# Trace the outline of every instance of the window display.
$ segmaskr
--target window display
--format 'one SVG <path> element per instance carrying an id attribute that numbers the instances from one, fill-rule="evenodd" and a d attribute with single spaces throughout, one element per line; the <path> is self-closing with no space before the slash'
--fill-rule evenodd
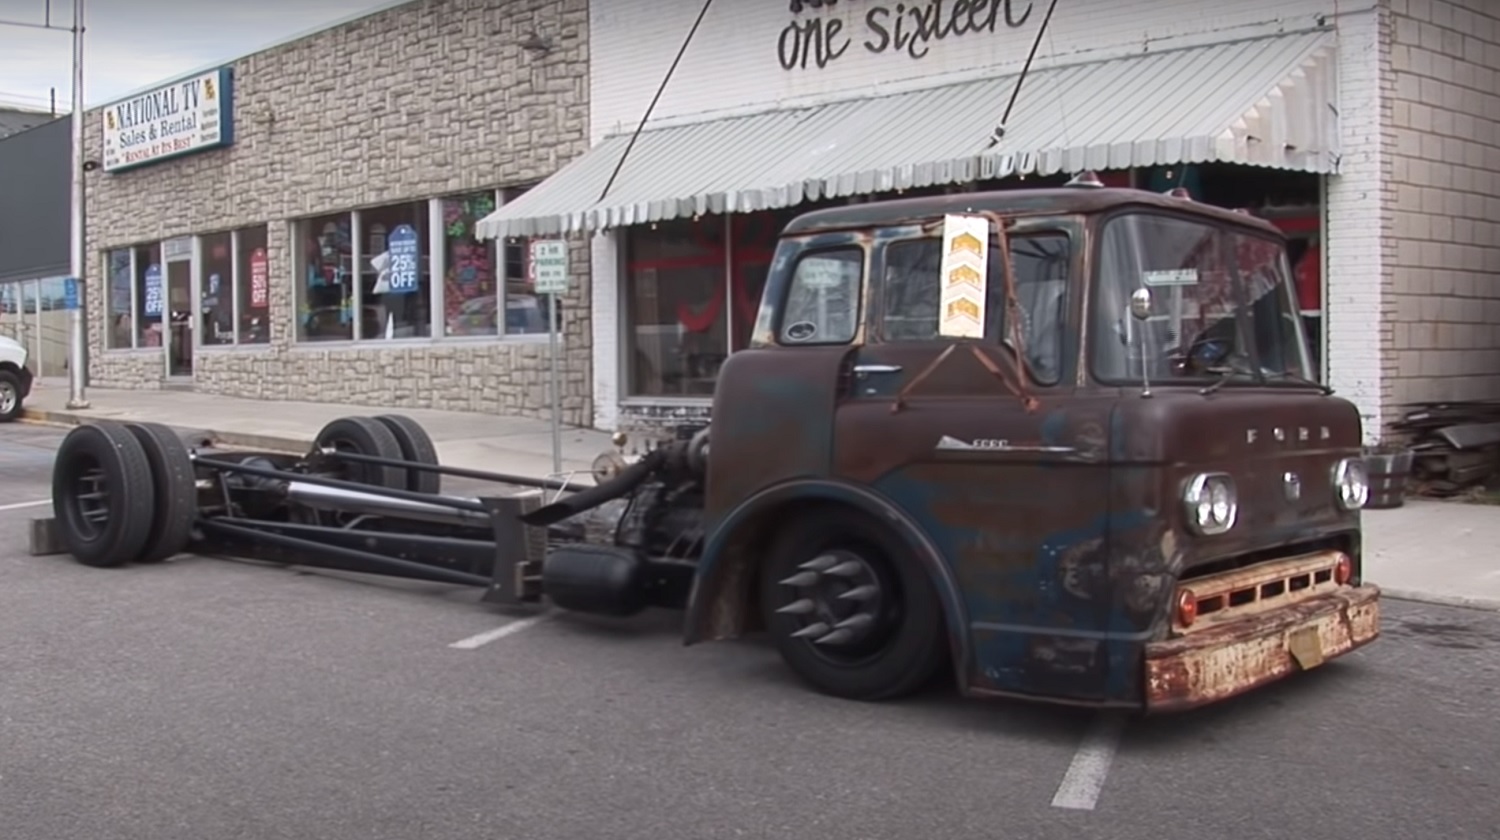
<path id="1" fill-rule="evenodd" d="M 135 320 L 132 305 L 132 254 L 130 249 L 118 249 L 107 253 L 105 261 L 105 274 L 108 291 L 108 324 L 105 335 L 107 349 L 129 349 L 134 346 Z"/>
<path id="2" fill-rule="evenodd" d="M 200 295 L 198 340 L 205 346 L 234 344 L 233 297 L 233 237 L 229 231 L 201 236 L 200 252 L 203 262 L 200 271 Z"/>
<path id="3" fill-rule="evenodd" d="M 297 339 L 303 341 L 353 340 L 354 277 L 353 270 L 352 216 L 348 212 L 303 221 L 299 226 L 300 266 L 302 281 L 298 300 Z"/>
<path id="4" fill-rule="evenodd" d="M 264 344 L 270 341 L 270 276 L 267 252 L 268 241 L 266 225 L 240 229 L 237 236 L 237 289 L 239 316 L 237 340 L 242 344 Z"/>
<path id="5" fill-rule="evenodd" d="M 360 280 L 362 307 L 360 339 L 394 339 L 431 337 L 430 303 L 431 283 L 429 260 L 428 203 L 423 201 L 359 211 L 362 246 Z"/>
<path id="6" fill-rule="evenodd" d="M 136 347 L 161 347 L 163 343 L 163 313 L 165 306 L 165 275 L 161 257 L 161 248 L 159 243 L 138 246 L 134 249 L 135 263 L 134 267 L 137 299 L 136 308 Z"/>

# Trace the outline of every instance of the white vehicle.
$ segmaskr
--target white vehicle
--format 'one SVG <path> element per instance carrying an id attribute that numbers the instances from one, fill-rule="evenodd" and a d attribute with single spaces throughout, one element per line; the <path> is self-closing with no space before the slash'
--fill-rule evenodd
<path id="1" fill-rule="evenodd" d="M 13 421 L 20 415 L 24 401 L 29 395 L 33 381 L 33 374 L 27 365 L 28 352 L 22 344 L 8 337 L 0 336 L 0 423 Z"/>

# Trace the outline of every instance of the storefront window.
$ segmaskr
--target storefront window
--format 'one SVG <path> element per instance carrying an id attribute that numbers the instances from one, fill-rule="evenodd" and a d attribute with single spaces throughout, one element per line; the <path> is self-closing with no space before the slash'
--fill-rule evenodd
<path id="1" fill-rule="evenodd" d="M 444 333 L 449 336 L 494 336 L 499 334 L 498 318 L 499 296 L 496 268 L 497 241 L 477 239 L 474 234 L 475 225 L 495 208 L 494 193 L 486 192 L 441 200 L 444 230 L 445 258 L 443 293 L 443 310 Z"/>
<path id="2" fill-rule="evenodd" d="M 164 331 L 162 316 L 165 305 L 165 276 L 159 242 L 135 247 L 136 317 L 137 347 L 162 347 Z"/>
<path id="3" fill-rule="evenodd" d="M 242 344 L 264 344 L 270 341 L 269 310 L 270 277 L 267 250 L 267 226 L 262 225 L 239 230 L 237 236 L 237 290 L 239 314 L 238 342 Z"/>
<path id="4" fill-rule="evenodd" d="M 625 230 L 625 257 L 626 351 L 629 393 L 636 396 L 712 396 L 718 369 L 728 353 L 724 243 L 725 226 L 722 216 L 696 220 L 680 219 Z"/>
<path id="5" fill-rule="evenodd" d="M 412 202 L 360 212 L 363 252 L 361 256 L 362 339 L 395 339 L 429 337 L 431 333 L 430 305 L 431 285 L 428 237 L 428 203 Z"/>
<path id="6" fill-rule="evenodd" d="M 233 243 L 231 234 L 226 231 L 202 236 L 200 251 L 203 262 L 200 271 L 199 341 L 205 346 L 234 344 L 233 301 Z"/>
<path id="7" fill-rule="evenodd" d="M 348 212 L 303 221 L 299 226 L 301 289 L 298 302 L 298 339 L 302 341 L 347 341 L 353 339 L 354 290 L 352 245 L 352 216 Z"/>
<path id="8" fill-rule="evenodd" d="M 108 349 L 128 349 L 133 347 L 135 330 L 132 302 L 132 284 L 131 251 L 127 249 L 119 249 L 106 253 L 104 270 L 108 292 L 107 309 L 108 324 L 105 334 Z"/>

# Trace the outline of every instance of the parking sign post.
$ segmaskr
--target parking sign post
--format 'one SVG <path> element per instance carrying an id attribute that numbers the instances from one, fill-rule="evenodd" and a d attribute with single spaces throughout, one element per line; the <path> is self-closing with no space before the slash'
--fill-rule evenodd
<path id="1" fill-rule="evenodd" d="M 558 314 L 559 297 L 567 291 L 569 274 L 568 247 L 566 240 L 554 239 L 550 240 L 533 240 L 530 244 L 530 259 L 534 281 L 534 290 L 537 295 L 545 295 L 548 303 L 549 353 L 549 367 L 553 470 L 553 474 L 560 477 L 563 473 L 561 447 L 560 355 L 559 350 L 561 324 Z"/>

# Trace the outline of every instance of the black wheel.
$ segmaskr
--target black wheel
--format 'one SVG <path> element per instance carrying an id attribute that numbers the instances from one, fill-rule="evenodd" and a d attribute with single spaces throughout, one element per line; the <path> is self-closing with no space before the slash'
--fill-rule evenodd
<path id="1" fill-rule="evenodd" d="M 63 545 L 80 564 L 100 568 L 120 566 L 139 557 L 151 533 L 155 503 L 155 486 L 149 461 L 138 439 L 119 423 L 82 424 L 70 431 L 57 450 L 54 462 L 52 488 L 54 513 Z"/>
<path id="2" fill-rule="evenodd" d="M 0 422 L 12 422 L 20 415 L 22 409 L 21 385 L 20 378 L 14 373 L 7 370 L 0 370 Z"/>
<path id="3" fill-rule="evenodd" d="M 931 582 L 895 535 L 870 517 L 845 509 L 830 509 L 824 513 L 796 518 L 780 533 L 762 570 L 760 600 L 767 626 L 784 660 L 798 676 L 820 692 L 845 698 L 870 701 L 894 698 L 920 690 L 943 668 L 949 655 L 940 601 Z"/>
<path id="4" fill-rule="evenodd" d="M 435 445 L 425 429 L 413 419 L 402 415 L 382 415 L 373 418 L 387 427 L 396 439 L 404 460 L 423 464 L 436 465 L 440 463 Z M 406 474 L 406 489 L 416 492 L 437 494 L 441 492 L 442 476 L 437 473 L 406 469 L 402 471 Z"/>
<path id="5" fill-rule="evenodd" d="M 320 431 L 315 440 L 315 447 L 320 449 L 326 447 L 361 455 L 397 460 L 402 459 L 402 451 L 393 433 L 382 423 L 369 417 L 342 417 L 330 422 Z M 406 471 L 401 468 L 348 461 L 339 463 L 349 481 L 394 489 L 406 489 Z"/>
<path id="6" fill-rule="evenodd" d="M 146 563 L 160 562 L 183 551 L 191 540 L 192 528 L 197 515 L 197 499 L 196 472 L 185 443 L 177 432 L 161 424 L 142 422 L 124 424 L 140 444 L 150 467 L 154 487 L 155 507 L 149 536 L 137 562 Z"/>

